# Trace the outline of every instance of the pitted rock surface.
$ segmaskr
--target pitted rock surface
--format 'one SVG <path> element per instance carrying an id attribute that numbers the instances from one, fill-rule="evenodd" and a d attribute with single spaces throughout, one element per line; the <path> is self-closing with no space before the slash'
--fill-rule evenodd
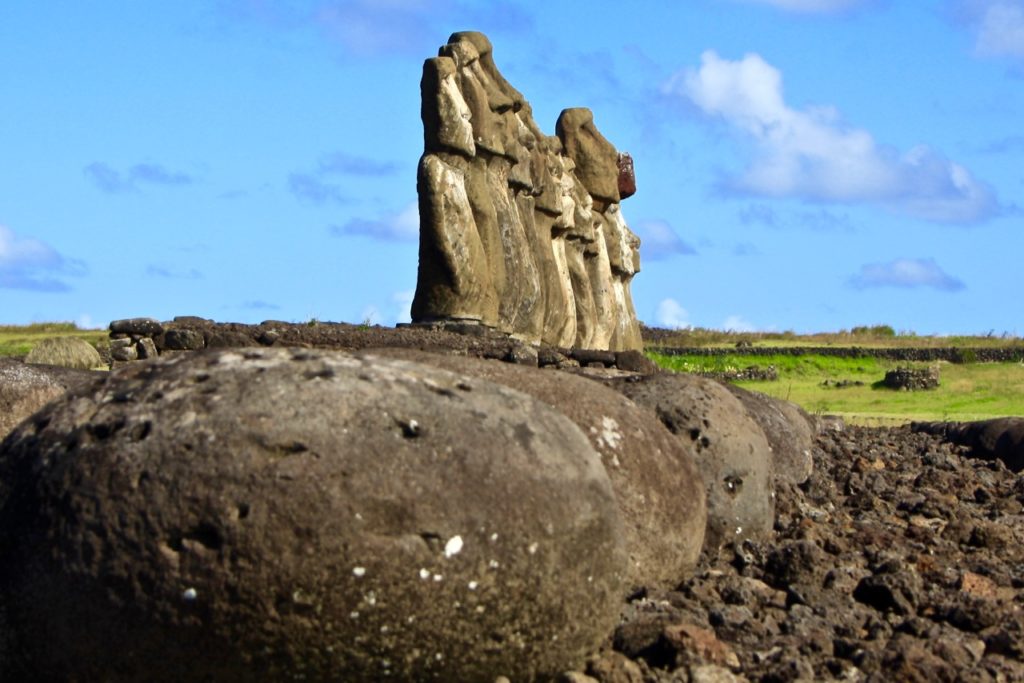
<path id="1" fill-rule="evenodd" d="M 0 544 L 7 616 L 17 639 L 7 652 L 22 653 L 28 662 L 2 661 L 4 680 L 26 672 L 35 680 L 308 680 L 477 680 L 545 678 L 579 665 L 609 632 L 617 616 L 627 564 L 617 503 L 600 458 L 576 425 L 544 404 L 510 388 L 416 363 L 300 349 L 249 349 L 200 352 L 129 366 L 99 384 L 73 390 L 12 432 L 0 454 Z"/>
<path id="2" fill-rule="evenodd" d="M 636 190 L 631 158 L 627 163 L 597 129 L 590 109 L 576 108 L 563 111 L 556 124 L 557 137 L 543 134 L 533 119 L 530 104 L 497 70 L 490 41 L 481 32 L 454 33 L 435 57 L 425 61 L 421 86 L 424 152 L 419 165 L 417 185 L 420 221 L 419 272 L 411 316 L 416 323 L 478 323 L 530 341 L 561 347 L 623 350 L 643 348 L 629 284 L 639 269 L 639 239 L 629 229 L 620 211 L 621 187 L 628 193 Z"/>
<path id="3" fill-rule="evenodd" d="M 725 387 L 738 398 L 763 431 L 772 450 L 772 471 L 775 479 L 794 484 L 801 484 L 807 480 L 813 470 L 813 459 L 812 452 L 815 447 L 814 439 L 817 430 L 814 418 L 796 404 L 755 391 L 750 391 L 726 382 Z"/>
<path id="4" fill-rule="evenodd" d="M 407 359 L 502 384 L 530 395 L 569 417 L 582 431 L 599 454 L 612 483 L 622 514 L 630 560 L 630 585 L 672 588 L 691 575 L 702 549 L 707 515 L 703 482 L 689 444 L 674 437 L 648 410 L 641 408 L 621 394 L 585 378 L 561 372 L 526 367 L 498 361 L 435 354 L 412 350 L 383 348 L 359 353 Z"/>
<path id="5" fill-rule="evenodd" d="M 721 547 L 749 539 L 765 539 L 771 534 L 774 520 L 774 494 L 772 478 L 772 453 L 765 435 L 740 401 L 716 381 L 692 375 L 666 373 L 643 377 L 612 380 L 608 383 L 638 404 L 652 410 L 669 429 L 692 450 L 706 487 L 708 519 L 704 548 L 711 558 L 717 555 Z"/>

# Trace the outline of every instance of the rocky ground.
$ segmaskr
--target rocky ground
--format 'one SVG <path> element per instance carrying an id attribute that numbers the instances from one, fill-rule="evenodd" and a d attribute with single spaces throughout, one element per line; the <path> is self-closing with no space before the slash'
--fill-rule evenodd
<path id="1" fill-rule="evenodd" d="M 747 542 L 718 558 L 704 557 L 696 576 L 674 591 L 637 590 L 624 607 L 623 621 L 586 671 L 567 676 L 583 682 L 588 677 L 607 683 L 650 681 L 1024 681 L 1024 538 L 1024 483 L 1000 461 L 973 458 L 969 449 L 949 443 L 941 436 L 912 432 L 910 427 L 878 428 L 849 426 L 822 430 L 814 456 L 814 473 L 804 485 L 777 490 L 776 538 L 766 543 Z M 415 346 L 432 350 L 502 358 L 509 348 L 506 340 L 437 331 L 309 325 L 281 328 L 282 342 L 306 346 Z"/>
<path id="2" fill-rule="evenodd" d="M 1024 681 L 1024 549 L 1022 545 L 1024 484 L 1002 461 L 978 459 L 967 447 L 954 445 L 941 434 L 915 433 L 910 427 L 862 428 L 825 420 L 814 449 L 814 473 L 803 485 L 777 488 L 775 535 L 766 542 L 745 541 L 713 557 L 703 557 L 694 577 L 672 591 L 638 588 L 623 600 L 623 619 L 585 670 L 566 674 L 565 681 L 607 683 L 749 681 Z M 395 346 L 516 361 L 524 347 L 501 338 L 416 329 L 266 323 L 260 326 L 217 326 L 205 336 L 225 335 L 224 342 L 352 349 Z M 600 363 L 560 356 L 554 366 L 580 366 L 600 375 Z M 543 347 L 539 355 L 560 353 Z"/>
<path id="3" fill-rule="evenodd" d="M 591 663 L 590 676 L 603 681 L 811 681 L 816 680 L 889 681 L 1024 681 L 1024 616 L 1020 608 L 1024 578 L 1024 552 L 1020 544 L 1024 484 L 999 461 L 973 459 L 966 450 L 930 435 L 913 433 L 909 427 L 869 428 L 850 426 L 820 434 L 813 476 L 803 486 L 777 491 L 776 537 L 769 543 L 746 542 L 721 558 L 705 558 L 696 576 L 672 592 L 639 591 L 632 597 L 604 655 Z"/>

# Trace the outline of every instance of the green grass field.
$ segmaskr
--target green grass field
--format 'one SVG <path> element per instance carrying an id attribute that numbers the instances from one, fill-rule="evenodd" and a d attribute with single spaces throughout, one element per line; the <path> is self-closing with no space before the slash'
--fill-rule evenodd
<path id="1" fill-rule="evenodd" d="M 873 386 L 884 377 L 886 371 L 905 364 L 872 358 L 842 358 L 826 356 L 753 356 L 733 355 L 712 357 L 704 356 L 665 356 L 649 351 L 649 356 L 663 367 L 677 371 L 692 372 L 706 371 L 717 372 L 754 366 L 762 367 L 773 365 L 778 371 L 779 379 L 771 382 L 737 382 L 740 386 L 792 401 L 814 414 L 837 414 L 854 423 L 875 425 L 901 423 L 914 420 L 945 420 L 966 421 L 1013 415 L 1024 416 L 1024 363 L 974 363 L 962 364 L 940 363 L 940 387 L 934 390 L 913 392 L 899 391 Z M 834 381 L 863 382 L 862 386 L 824 386 L 825 380 Z"/>
<path id="2" fill-rule="evenodd" d="M 94 346 L 105 343 L 108 335 L 105 330 L 81 330 L 74 323 L 54 322 L 52 323 L 36 323 L 22 326 L 0 325 L 0 356 L 25 356 L 29 352 L 33 345 L 46 338 L 71 336 L 82 338 Z"/>
<path id="3" fill-rule="evenodd" d="M 658 347 L 673 347 L 680 348 L 703 347 L 734 348 L 737 342 L 744 341 L 756 347 L 817 347 L 832 346 L 874 348 L 883 347 L 926 348 L 935 347 L 987 347 L 1000 348 L 1022 344 L 1022 339 L 1014 333 L 990 331 L 976 335 L 948 336 L 920 336 L 912 332 L 897 331 L 890 325 L 873 325 L 826 333 L 806 334 L 797 334 L 791 331 L 777 332 L 738 332 L 696 328 L 689 328 L 674 330 L 644 329 L 644 338 L 649 350 L 654 350 Z"/>

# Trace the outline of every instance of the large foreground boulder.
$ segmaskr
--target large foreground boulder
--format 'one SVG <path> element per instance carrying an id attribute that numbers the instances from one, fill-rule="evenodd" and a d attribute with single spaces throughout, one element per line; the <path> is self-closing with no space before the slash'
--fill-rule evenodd
<path id="1" fill-rule="evenodd" d="M 772 452 L 772 473 L 776 481 L 798 485 L 806 481 L 812 473 L 814 441 L 817 433 L 817 427 L 812 417 L 796 404 L 730 384 L 724 384 L 726 388 L 737 397 L 764 432 Z"/>
<path id="2" fill-rule="evenodd" d="M 774 493 L 771 473 L 772 453 L 764 433 L 739 400 L 718 382 L 695 375 L 664 373 L 655 375 L 611 380 L 609 384 L 637 403 L 650 409 L 694 454 L 706 488 L 708 515 L 704 549 L 711 558 L 716 557 L 720 547 L 746 539 L 764 539 L 771 533 L 774 523 Z"/>
<path id="3" fill-rule="evenodd" d="M 429 353 L 408 349 L 374 349 L 364 353 L 409 359 L 495 382 L 529 394 L 567 416 L 579 426 L 601 458 L 611 480 L 623 518 L 630 561 L 630 584 L 673 589 L 690 576 L 697 563 L 703 543 L 707 516 L 704 487 L 689 444 L 674 437 L 649 410 L 641 408 L 621 394 L 584 377 L 501 362 Z"/>
<path id="4" fill-rule="evenodd" d="M 412 362 L 321 351 L 264 349 L 198 352 L 123 369 L 102 385 L 71 391 L 13 431 L 0 451 L 0 582 L 21 662 L 6 662 L 0 679 L 100 681 L 315 681 L 428 680 L 491 681 L 500 674 L 517 681 L 549 677 L 577 665 L 606 636 L 616 619 L 627 564 L 616 500 L 599 457 L 573 422 L 523 392 Z"/>
<path id="5" fill-rule="evenodd" d="M 99 374 L 86 370 L 75 370 L 56 366 L 32 365 L 13 358 L 0 358 L 0 442 L 19 423 L 50 401 L 62 395 L 71 387 L 96 379 Z"/>

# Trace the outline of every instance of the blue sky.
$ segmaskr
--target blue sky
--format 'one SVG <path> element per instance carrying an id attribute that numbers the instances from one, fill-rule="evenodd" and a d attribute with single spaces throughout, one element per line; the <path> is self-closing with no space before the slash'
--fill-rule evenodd
<path id="1" fill-rule="evenodd" d="M 682 2 L 403 0 L 178 0 L 174 2 L 11 0 L 0 5 L 0 323 L 67 320 L 94 327 L 122 317 L 198 315 L 222 321 L 327 320 L 389 324 L 408 319 L 417 265 L 416 165 L 423 146 L 418 87 L 422 64 L 456 30 L 482 30 L 493 40 L 496 65 L 533 105 L 536 121 L 550 133 L 562 108 L 589 106 L 603 135 L 634 158 L 639 192 L 622 204 L 625 218 L 644 241 L 633 293 L 639 318 L 651 325 L 811 332 L 882 323 L 918 333 L 1024 333 L 1016 298 L 1024 292 L 1024 0 L 689 0 Z"/>

